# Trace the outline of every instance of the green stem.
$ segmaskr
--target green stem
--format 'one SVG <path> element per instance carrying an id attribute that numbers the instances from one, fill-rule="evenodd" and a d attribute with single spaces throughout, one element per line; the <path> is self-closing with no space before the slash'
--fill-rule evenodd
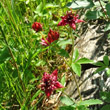
<path id="1" fill-rule="evenodd" d="M 78 83 L 76 78 L 74 72 L 72 72 L 73 77 L 76 84 L 78 93 L 80 98 L 80 101 L 82 101 L 82 97 L 80 91 Z M 72 63 L 73 56 L 74 50 L 74 37 L 72 32 L 72 28 L 70 31 L 71 31 L 71 35 L 72 43 L 72 50 L 71 61 L 71 65 Z"/>
<path id="2" fill-rule="evenodd" d="M 107 14 L 102 5 L 100 0 L 98 0 L 103 11 L 106 17 L 106 19 L 110 20 Z"/>

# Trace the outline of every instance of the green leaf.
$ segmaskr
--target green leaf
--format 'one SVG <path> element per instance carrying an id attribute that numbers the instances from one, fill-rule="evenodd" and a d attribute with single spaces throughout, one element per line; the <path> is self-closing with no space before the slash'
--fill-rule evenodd
<path id="1" fill-rule="evenodd" d="M 103 110 L 110 110 L 110 105 L 105 105 L 100 109 Z"/>
<path id="2" fill-rule="evenodd" d="M 99 67 L 94 73 L 97 73 L 102 71 L 105 70 L 106 66 L 101 66 L 103 67 Z"/>
<path id="3" fill-rule="evenodd" d="M 73 107 L 69 106 L 62 106 L 58 109 L 61 110 L 77 110 Z"/>
<path id="4" fill-rule="evenodd" d="M 109 40 L 110 38 L 110 32 L 107 37 L 108 37 Z"/>
<path id="5" fill-rule="evenodd" d="M 73 105 L 74 103 L 69 97 L 62 96 L 61 95 L 60 100 L 63 104 L 70 106 L 68 105 Z"/>
<path id="6" fill-rule="evenodd" d="M 101 91 L 100 94 L 101 99 L 108 103 L 110 103 L 110 92 L 105 92 Z"/>
<path id="7" fill-rule="evenodd" d="M 76 0 L 72 2 L 69 2 L 67 5 L 68 8 L 77 9 L 86 8 L 90 8 L 94 6 L 94 4 L 92 0 Z"/>
<path id="8" fill-rule="evenodd" d="M 80 64 L 85 64 L 91 63 L 95 62 L 87 58 L 82 58 L 78 60 L 77 63 Z"/>
<path id="9" fill-rule="evenodd" d="M 31 103 L 41 92 L 41 90 L 38 90 L 31 99 Z"/>
<path id="10" fill-rule="evenodd" d="M 104 64 L 107 66 L 109 66 L 109 59 L 107 55 L 106 54 L 103 58 Z"/>
<path id="11" fill-rule="evenodd" d="M 95 8 L 101 9 L 100 2 L 101 2 L 102 6 L 105 8 L 106 3 L 105 3 L 102 1 L 99 2 L 99 1 L 97 1 L 93 4 L 95 4 Z"/>
<path id="12" fill-rule="evenodd" d="M 76 48 L 73 54 L 73 62 L 74 62 L 78 59 L 79 55 L 78 49 Z"/>
<path id="13" fill-rule="evenodd" d="M 43 3 L 41 2 L 37 7 L 35 11 L 36 14 L 38 14 L 42 13 L 43 7 Z"/>
<path id="14" fill-rule="evenodd" d="M 110 75 L 110 67 L 109 69 L 108 67 L 106 72 L 109 77 Z"/>
<path id="15" fill-rule="evenodd" d="M 94 65 L 99 66 L 106 66 L 101 62 L 98 62 L 94 63 Z"/>
<path id="16" fill-rule="evenodd" d="M 45 9 L 50 8 L 55 8 L 60 6 L 58 5 L 56 5 L 51 3 L 47 3 L 45 7 Z"/>
<path id="17" fill-rule="evenodd" d="M 94 11 L 91 11 L 89 10 L 86 14 L 86 18 L 90 20 L 92 20 L 100 18 L 100 16 L 104 15 L 99 11 L 98 10 Z"/>
<path id="18" fill-rule="evenodd" d="M 10 54 L 8 48 L 6 47 L 2 49 L 0 49 L 0 63 L 4 63 L 4 61 L 6 61 L 9 57 L 10 59 Z"/>
<path id="19" fill-rule="evenodd" d="M 70 39 L 66 39 L 68 40 L 60 40 L 58 43 L 59 46 L 67 45 L 68 44 L 72 44 L 72 40 Z"/>
<path id="20" fill-rule="evenodd" d="M 65 76 L 65 74 L 64 74 L 61 80 L 61 84 L 64 86 L 66 81 Z"/>
<path id="21" fill-rule="evenodd" d="M 103 30 L 107 31 L 110 30 L 110 23 L 106 23 L 105 29 Z"/>
<path id="22" fill-rule="evenodd" d="M 82 105 L 77 107 L 78 109 L 79 110 L 89 110 L 86 106 Z"/>
<path id="23" fill-rule="evenodd" d="M 81 65 L 77 63 L 72 63 L 71 68 L 72 66 L 73 71 L 79 76 L 81 75 Z"/>
<path id="24" fill-rule="evenodd" d="M 107 3 L 106 6 L 107 13 L 110 18 L 110 3 Z"/>
<path id="25" fill-rule="evenodd" d="M 64 49 L 59 49 L 58 54 L 60 55 L 68 58 L 69 56 L 68 52 Z"/>
<path id="26" fill-rule="evenodd" d="M 36 62 L 35 66 L 36 64 L 36 68 L 37 67 L 45 65 L 46 62 L 43 60 L 40 59 L 34 62 Z"/>
<path id="27" fill-rule="evenodd" d="M 101 100 L 97 99 L 89 99 L 91 100 L 86 100 L 79 103 L 79 105 L 83 105 L 87 106 L 99 104 L 103 104 L 103 102 Z"/>

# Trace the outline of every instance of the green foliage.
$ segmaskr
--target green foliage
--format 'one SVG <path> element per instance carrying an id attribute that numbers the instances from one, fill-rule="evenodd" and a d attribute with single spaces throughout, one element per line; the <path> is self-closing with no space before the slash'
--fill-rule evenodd
<path id="1" fill-rule="evenodd" d="M 60 110 L 75 110 L 75 108 L 70 106 L 63 106 L 58 109 Z"/>
<path id="2" fill-rule="evenodd" d="M 72 63 L 71 68 L 72 66 L 73 71 L 79 76 L 81 75 L 81 65 L 77 63 Z"/>
<path id="3" fill-rule="evenodd" d="M 65 86 L 66 80 L 65 76 L 64 74 L 61 80 L 61 84 L 64 86 Z"/>
<path id="4" fill-rule="evenodd" d="M 91 100 L 86 100 L 79 103 L 79 105 L 83 105 L 87 106 L 99 104 L 103 104 L 103 102 L 101 100 L 97 99 L 89 99 Z"/>
<path id="5" fill-rule="evenodd" d="M 100 92 L 100 96 L 103 101 L 109 103 L 110 103 L 110 92 L 105 92 L 107 91 L 103 92 Z"/>
<path id="6" fill-rule="evenodd" d="M 107 66 L 109 66 L 109 60 L 108 56 L 104 56 L 103 59 L 104 64 Z"/>
<path id="7" fill-rule="evenodd" d="M 2 48 L 4 49 L 0 49 L 0 64 L 6 62 L 4 61 L 9 60 L 10 56 L 10 55 L 9 51 L 7 47 Z"/>
<path id="8" fill-rule="evenodd" d="M 67 5 L 68 8 L 77 9 L 86 8 L 90 8 L 94 6 L 94 4 L 92 0 L 76 0 L 72 2 L 69 2 Z"/>
<path id="9" fill-rule="evenodd" d="M 69 56 L 68 52 L 64 49 L 59 49 L 58 52 L 59 55 L 63 56 L 68 58 Z"/>
<path id="10" fill-rule="evenodd" d="M 105 31 L 109 31 L 110 29 L 110 23 L 108 22 L 107 24 L 106 22 Z"/>
<path id="11" fill-rule="evenodd" d="M 106 5 L 107 14 L 110 18 L 110 13 L 109 12 L 110 8 L 110 4 L 109 1 Z"/>
<path id="12" fill-rule="evenodd" d="M 78 59 L 79 55 L 78 49 L 75 49 L 75 50 L 73 54 L 73 62 L 74 62 Z"/>
<path id="13" fill-rule="evenodd" d="M 110 109 L 110 105 L 106 105 L 102 107 L 101 110 L 109 110 Z"/>
<path id="14" fill-rule="evenodd" d="M 106 69 L 106 72 L 109 77 L 110 72 L 109 63 L 109 59 L 107 55 L 106 54 L 103 58 L 103 63 L 101 62 L 97 62 L 93 64 L 99 66 L 95 72 L 93 73 L 97 73 Z"/>
<path id="15" fill-rule="evenodd" d="M 72 44 L 72 40 L 70 39 L 65 39 L 67 40 L 63 39 L 59 41 L 58 44 L 58 45 L 62 47 L 63 46 L 68 44 Z"/>
<path id="16" fill-rule="evenodd" d="M 75 50 L 73 54 L 73 58 L 71 66 L 74 72 L 79 76 L 81 76 L 81 64 L 86 64 L 93 63 L 93 61 L 87 58 L 82 58 L 78 59 L 79 55 L 78 49 L 75 49 Z"/>
<path id="17" fill-rule="evenodd" d="M 60 97 L 60 101 L 64 104 L 69 106 L 74 104 L 73 100 L 68 97 L 62 96 Z"/>
<path id="18" fill-rule="evenodd" d="M 87 58 L 79 58 L 81 59 L 77 60 L 77 63 L 80 64 L 84 64 L 93 63 L 93 61 Z"/>
<path id="19" fill-rule="evenodd" d="M 92 20 L 92 19 L 105 18 L 104 14 L 101 9 L 97 10 L 97 5 L 91 0 L 78 0 L 73 2 L 69 2 L 72 0 L 59 0 L 61 1 L 55 0 L 53 1 L 51 0 L 2 0 L 0 2 L 0 22 L 1 26 L 0 37 L 0 110 L 6 110 L 7 108 L 11 110 L 13 109 L 30 110 L 36 110 L 41 108 L 46 101 L 44 93 L 39 87 L 41 78 L 43 73 L 47 71 L 50 71 L 56 68 L 60 69 L 61 74 L 62 73 L 68 72 L 72 69 L 78 76 L 81 76 L 81 64 L 93 63 L 93 61 L 86 58 L 82 58 L 78 59 L 79 55 L 78 49 L 75 49 L 71 59 L 71 52 L 66 51 L 69 43 L 71 51 L 72 41 L 70 38 L 71 33 L 69 28 L 65 27 L 56 27 L 62 14 L 70 9 L 65 8 L 66 3 L 68 8 L 72 8 L 76 13 L 84 8 L 88 10 L 86 14 L 87 19 Z M 67 96 L 62 96 L 60 99 L 64 105 L 58 109 L 63 110 L 88 110 L 89 105 L 102 104 L 102 101 L 96 99 L 87 100 L 79 102 L 75 101 Z M 60 34 L 60 40 L 54 42 L 50 45 L 46 47 L 40 44 L 42 37 L 46 38 L 48 35 L 49 28 L 52 28 L 54 30 L 58 30 Z M 100 66 L 97 70 L 97 72 L 106 69 L 107 74 L 109 77 L 110 73 L 109 60 L 108 56 L 103 57 L 103 62 L 98 62 L 94 64 Z M 42 32 L 35 32 L 32 28 L 32 23 L 35 21 L 42 23 L 43 28 Z M 109 102 L 109 92 L 105 93 L 101 93 L 101 97 L 104 102 Z M 67 80 L 66 74 L 63 75 L 58 73 L 58 77 L 62 77 L 61 82 L 62 85 L 65 86 Z M 110 17 L 109 11 L 110 3 L 103 2 L 108 15 Z M 108 23 L 105 28 L 105 31 L 109 31 L 110 27 Z M 59 68 L 66 62 L 66 66 L 64 65 L 64 69 Z M 102 107 L 102 110 L 108 108 L 108 105 Z M 78 35 L 77 33 L 73 33 L 76 39 Z M 59 90 L 64 93 L 65 88 L 63 88 Z M 76 12 L 76 9 L 80 9 L 78 10 Z M 57 92 L 53 92 L 53 94 L 55 93 Z M 100 8 L 100 4 L 99 5 Z"/>
<path id="20" fill-rule="evenodd" d="M 110 68 L 107 68 L 106 72 L 109 77 L 110 75 Z"/>
<path id="21" fill-rule="evenodd" d="M 98 11 L 99 10 L 95 10 L 93 11 L 89 10 L 86 14 L 86 18 L 90 20 L 92 20 L 100 18 L 102 16 L 103 16 L 102 12 Z"/>

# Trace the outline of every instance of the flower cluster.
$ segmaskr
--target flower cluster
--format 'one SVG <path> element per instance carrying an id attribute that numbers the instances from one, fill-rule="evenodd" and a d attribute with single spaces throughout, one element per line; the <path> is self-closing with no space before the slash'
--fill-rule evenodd
<path id="1" fill-rule="evenodd" d="M 50 45 L 53 41 L 58 40 L 59 36 L 59 33 L 55 31 L 54 32 L 51 28 L 48 34 L 48 37 L 46 39 L 42 38 L 41 41 L 42 41 L 41 44 L 45 46 L 49 46 L 49 43 Z"/>
<path id="2" fill-rule="evenodd" d="M 42 25 L 40 23 L 36 22 L 34 22 L 32 26 L 32 30 L 33 28 L 36 32 L 41 31 L 42 31 Z"/>
<path id="3" fill-rule="evenodd" d="M 63 87 L 60 82 L 57 81 L 57 77 L 58 73 L 57 69 L 53 71 L 51 75 L 45 72 L 43 75 L 43 77 L 41 81 L 41 90 L 42 90 L 47 94 L 45 95 L 49 98 L 53 91 L 59 88 L 63 88 Z"/>
<path id="4" fill-rule="evenodd" d="M 41 81 L 41 85 L 39 86 L 41 86 L 41 90 L 42 90 L 47 94 L 45 95 L 49 98 L 53 91 L 59 88 L 63 88 L 63 87 L 60 82 L 57 81 L 57 77 L 58 73 L 57 69 L 53 71 L 51 75 L 45 72 Z M 75 30 L 76 28 L 76 23 L 85 22 L 82 20 L 78 19 L 79 16 L 72 13 L 72 9 L 71 11 L 67 11 L 66 15 L 65 15 L 61 17 L 62 19 L 58 24 L 58 26 L 64 26 L 68 24 L 69 24 L 70 27 Z M 47 38 L 42 37 L 41 42 L 42 45 L 44 46 L 48 46 L 53 42 L 56 40 L 58 40 L 59 36 L 59 33 L 57 31 L 53 31 L 51 28 L 48 33 L 48 34 Z M 32 27 L 36 32 L 41 31 L 42 31 L 42 25 L 40 23 L 36 22 L 34 22 L 32 26 Z"/>
<path id="5" fill-rule="evenodd" d="M 61 17 L 62 19 L 58 24 L 58 26 L 64 26 L 68 24 L 69 24 L 69 26 L 75 30 L 76 28 L 76 23 L 84 22 L 84 21 L 77 18 L 80 16 L 76 15 L 76 16 L 71 12 L 73 11 L 69 11 L 68 13 L 68 10 L 66 15 Z"/>

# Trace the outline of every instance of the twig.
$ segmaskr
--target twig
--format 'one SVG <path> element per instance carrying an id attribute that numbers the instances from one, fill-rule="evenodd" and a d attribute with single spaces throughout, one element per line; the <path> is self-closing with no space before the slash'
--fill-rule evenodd
<path id="1" fill-rule="evenodd" d="M 102 5 L 100 0 L 98 0 L 103 11 L 107 19 L 109 20 L 109 18 L 107 14 Z"/>

